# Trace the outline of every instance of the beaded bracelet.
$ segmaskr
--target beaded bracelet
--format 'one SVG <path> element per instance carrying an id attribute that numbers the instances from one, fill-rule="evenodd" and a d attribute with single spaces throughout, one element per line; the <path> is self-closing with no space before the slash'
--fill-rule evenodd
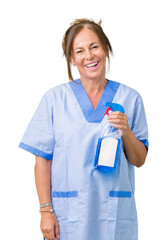
<path id="1" fill-rule="evenodd" d="M 42 204 L 40 205 L 40 209 L 48 206 L 52 206 L 52 203 L 47 203 L 49 202 Z"/>

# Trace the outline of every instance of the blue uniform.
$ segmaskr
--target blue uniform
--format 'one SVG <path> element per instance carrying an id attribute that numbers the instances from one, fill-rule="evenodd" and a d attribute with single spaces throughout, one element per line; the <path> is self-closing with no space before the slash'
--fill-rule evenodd
<path id="1" fill-rule="evenodd" d="M 103 129 L 104 114 L 107 108 L 102 102 L 112 102 L 121 104 L 125 110 L 130 128 L 138 139 L 148 147 L 148 141 L 147 124 L 142 100 L 139 94 L 134 90 L 122 84 L 109 80 L 104 90 L 100 100 L 95 110 L 92 105 L 84 88 L 78 78 L 77 84 L 71 82 L 60 85 L 46 92 L 41 101 L 25 133 L 19 146 L 24 149 L 36 155 L 52 161 L 51 172 L 51 195 L 54 211 L 59 221 L 60 233 L 60 240 L 83 240 L 87 239 L 96 240 L 137 240 L 138 229 L 137 217 L 134 194 L 135 189 L 134 178 L 134 166 L 127 159 L 124 152 L 122 140 L 121 142 L 116 170 L 114 173 L 110 172 L 106 172 L 94 167 L 94 161 L 98 139 Z"/>

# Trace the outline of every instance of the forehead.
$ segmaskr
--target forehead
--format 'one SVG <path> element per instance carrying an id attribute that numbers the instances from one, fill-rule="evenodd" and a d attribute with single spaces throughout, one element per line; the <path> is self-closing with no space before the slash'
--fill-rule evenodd
<path id="1" fill-rule="evenodd" d="M 96 33 L 90 29 L 86 28 L 83 28 L 75 37 L 73 41 L 73 48 L 82 47 L 83 47 L 90 44 L 94 42 L 98 42 L 100 43 L 99 39 Z"/>

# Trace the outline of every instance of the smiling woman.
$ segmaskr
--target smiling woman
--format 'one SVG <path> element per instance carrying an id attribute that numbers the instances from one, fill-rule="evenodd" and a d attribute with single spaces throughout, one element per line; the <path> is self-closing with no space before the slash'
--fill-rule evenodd
<path id="1" fill-rule="evenodd" d="M 36 155 L 35 173 L 36 185 L 40 203 L 41 221 L 41 229 L 45 239 L 54 240 L 58 237 L 62 240 L 83 240 L 87 239 L 96 240 L 137 240 L 137 218 L 134 194 L 135 185 L 134 174 L 134 166 L 139 167 L 143 165 L 147 154 L 148 142 L 147 123 L 142 99 L 136 91 L 120 83 L 106 79 L 105 75 L 106 67 L 106 60 L 112 52 L 111 44 L 99 24 L 87 19 L 79 19 L 74 22 L 65 33 L 63 40 L 63 50 L 67 61 L 68 71 L 70 82 L 54 87 L 45 93 L 26 131 L 19 146 L 24 149 Z M 117 164 L 114 172 L 105 172 L 103 167 L 96 168 L 95 160 L 99 153 L 99 141 L 106 128 L 106 123 L 114 132 L 116 127 L 120 132 L 119 144 L 117 147 Z M 109 157 L 114 155 L 112 141 L 103 141 L 108 143 L 104 149 L 111 153 L 106 162 L 113 160 Z M 71 64 L 76 66 L 80 74 L 80 79 L 74 80 L 71 73 Z M 114 106 L 113 102 L 120 106 L 114 113 L 106 106 Z M 104 117 L 105 112 L 110 112 L 108 118 Z"/>
<path id="2" fill-rule="evenodd" d="M 74 39 L 73 44 L 73 53 L 71 59 L 72 64 L 74 64 L 78 69 L 81 77 L 81 81 L 85 81 L 87 79 L 91 79 L 95 81 L 95 78 L 98 82 L 98 79 L 105 79 L 106 59 L 107 56 L 100 41 L 99 40 L 97 35 L 91 30 L 87 28 L 83 28 L 76 36 Z"/>
<path id="3" fill-rule="evenodd" d="M 92 51 L 86 51 L 86 53 L 91 55 L 91 52 L 95 51 L 99 47 L 104 50 L 102 51 L 104 52 L 106 57 L 110 60 L 109 53 L 113 54 L 112 48 L 110 42 L 104 32 L 100 25 L 101 25 L 101 21 L 97 24 L 93 21 L 86 19 L 78 19 L 72 23 L 71 26 L 66 32 L 64 36 L 62 45 L 64 53 L 65 57 L 66 55 L 67 64 L 69 79 L 73 81 L 73 79 L 70 66 L 71 62 L 75 65 L 74 57 L 78 54 L 81 55 L 88 49 Z M 88 45 L 87 44 L 87 49 L 85 49 L 85 44 L 87 43 L 83 40 L 86 40 Z M 93 35 L 91 37 L 93 38 L 89 38 L 89 34 Z M 76 37 L 78 38 L 76 39 L 75 40 L 76 35 L 80 35 Z M 83 46 L 81 45 L 84 44 Z"/>

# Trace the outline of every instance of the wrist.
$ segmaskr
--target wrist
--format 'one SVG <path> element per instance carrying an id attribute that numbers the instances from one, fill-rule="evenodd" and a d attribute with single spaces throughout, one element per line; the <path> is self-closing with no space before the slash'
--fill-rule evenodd
<path id="1" fill-rule="evenodd" d="M 40 209 L 43 208 L 45 208 L 49 206 L 52 206 L 51 200 L 50 202 L 47 202 L 40 205 Z"/>
<path id="2" fill-rule="evenodd" d="M 41 219 L 45 220 L 46 219 L 51 218 L 55 216 L 55 213 L 54 212 L 50 213 L 51 212 L 42 212 L 41 214 L 40 212 L 41 218 Z"/>
<path id="3" fill-rule="evenodd" d="M 127 130 L 122 132 L 122 136 L 123 140 L 131 138 L 133 135 L 133 133 L 129 127 Z"/>
<path id="4" fill-rule="evenodd" d="M 38 211 L 42 214 L 40 215 L 44 215 L 49 214 L 49 215 L 53 213 L 54 213 L 53 207 L 51 206 L 47 206 L 49 207 L 42 208 Z"/>
<path id="5" fill-rule="evenodd" d="M 54 212 L 52 202 L 50 201 L 46 202 L 42 202 L 44 203 L 40 204 L 40 207 L 39 212 L 42 214 L 40 215 L 46 214 L 44 215 L 49 214 L 50 214 Z"/>

